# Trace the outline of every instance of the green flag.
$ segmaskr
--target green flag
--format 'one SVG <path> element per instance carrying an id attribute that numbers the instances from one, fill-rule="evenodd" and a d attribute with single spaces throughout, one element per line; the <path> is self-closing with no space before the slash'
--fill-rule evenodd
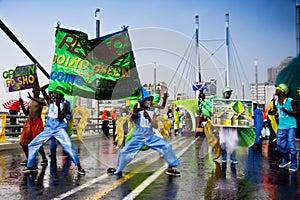
<path id="1" fill-rule="evenodd" d="M 59 92 L 66 95 L 77 96 L 93 99 L 102 100 L 125 99 L 138 99 L 140 96 L 140 91 L 139 89 L 140 83 L 129 36 L 127 29 L 98 38 L 89 40 L 87 34 L 74 30 L 57 28 L 56 35 L 56 45 L 55 52 L 52 63 L 52 68 L 50 76 L 49 91 Z"/>

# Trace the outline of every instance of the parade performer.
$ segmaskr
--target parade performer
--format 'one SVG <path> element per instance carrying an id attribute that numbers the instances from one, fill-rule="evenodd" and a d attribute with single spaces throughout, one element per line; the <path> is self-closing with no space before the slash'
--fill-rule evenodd
<path id="1" fill-rule="evenodd" d="M 298 108 L 295 101 L 291 97 L 287 97 L 288 89 L 288 85 L 281 83 L 276 88 L 275 95 L 279 96 L 275 103 L 275 109 L 269 111 L 269 114 L 275 114 L 278 110 L 278 119 L 279 121 L 277 135 L 277 143 L 276 141 L 278 151 L 283 155 L 283 161 L 279 165 L 280 169 L 290 165 L 289 171 L 297 171 L 297 156 L 296 158 L 297 153 L 296 142 L 295 138 L 297 126 L 296 120 L 296 116 L 298 116 L 299 112 Z"/>
<path id="2" fill-rule="evenodd" d="M 152 130 L 154 130 L 156 134 L 156 135 L 162 137 L 167 141 L 171 133 L 171 123 L 167 116 L 159 114 L 159 110 L 165 108 L 168 96 L 168 93 L 164 93 L 163 100 L 161 105 L 157 104 L 160 102 L 160 95 L 158 94 L 153 94 L 153 99 L 151 103 L 152 107 L 150 108 L 152 111 L 156 111 L 157 128 Z M 131 140 L 131 139 L 136 127 L 130 115 L 124 115 L 126 116 L 119 117 L 116 123 L 116 137 L 115 142 L 117 150 L 118 149 L 126 143 Z M 133 105 L 129 107 L 132 109 L 135 104 L 139 102 L 137 101 L 131 101 L 130 105 Z M 144 88 L 142 88 L 142 92 L 148 95 L 148 94 Z M 145 146 L 140 150 L 148 150 L 149 148 Z M 127 133 L 124 129 L 124 125 L 127 124 Z"/>
<path id="3" fill-rule="evenodd" d="M 28 144 L 40 133 L 44 130 L 44 126 L 43 121 L 41 117 L 41 114 L 44 106 L 46 106 L 46 103 L 44 99 L 45 98 L 39 97 L 40 93 L 40 89 L 38 85 L 33 88 L 33 98 L 30 93 L 28 93 L 28 97 L 31 101 L 30 100 L 29 105 L 26 109 L 23 103 L 23 99 L 21 97 L 19 100 L 23 112 L 28 118 L 25 122 L 24 126 L 23 127 L 20 139 L 20 144 L 25 154 L 27 159 L 28 159 Z M 47 165 L 48 161 L 45 154 L 43 147 L 39 150 L 39 152 L 42 157 L 41 165 Z M 27 160 L 24 161 L 19 164 L 24 165 L 28 164 L 27 163 Z"/>
<path id="4" fill-rule="evenodd" d="M 222 98 L 227 99 L 225 98 L 230 98 L 232 91 L 233 90 L 229 87 L 223 87 L 222 97 L 217 96 L 212 98 L 207 98 L 203 101 L 199 107 L 201 111 L 202 115 L 206 116 L 208 120 L 208 124 L 207 122 L 204 127 L 204 132 L 209 144 L 215 151 L 216 155 L 214 159 L 218 159 L 221 155 L 222 152 L 223 158 L 222 156 L 222 161 L 226 162 L 227 158 L 227 152 L 225 146 L 230 147 L 231 151 L 236 149 L 238 145 L 239 146 L 244 147 L 249 147 L 253 145 L 255 139 L 255 135 L 254 131 L 252 127 L 246 128 L 234 128 L 232 129 L 237 129 L 237 140 L 235 136 L 233 137 L 236 139 L 229 138 L 232 136 L 225 137 L 225 143 L 224 140 L 224 135 L 220 135 L 221 129 L 222 127 L 214 127 L 212 128 L 216 131 L 212 131 L 211 123 L 210 123 L 212 111 L 212 100 Z M 214 133 L 215 132 L 219 132 L 220 139 L 218 139 Z M 230 160 L 234 163 L 237 163 L 238 161 L 234 159 Z M 224 142 L 223 147 L 223 151 L 221 151 L 222 142 L 223 144 Z M 235 155 L 231 155 L 234 157 L 232 158 L 235 158 Z"/>
<path id="5" fill-rule="evenodd" d="M 254 131 L 256 135 L 255 141 L 253 147 L 253 148 L 260 149 L 262 144 L 261 137 L 261 133 L 263 126 L 263 115 L 262 111 L 258 108 L 257 103 L 258 102 L 253 102 L 253 111 L 254 127 Z"/>
<path id="6" fill-rule="evenodd" d="M 48 110 L 45 130 L 33 139 L 29 144 L 29 153 L 28 157 L 27 168 L 22 171 L 25 173 L 37 172 L 38 168 L 36 164 L 36 157 L 39 150 L 49 139 L 55 138 L 62 146 L 64 151 L 68 154 L 70 158 L 78 168 L 78 175 L 85 175 L 85 170 L 82 168 L 76 151 L 66 130 L 67 128 L 67 122 L 66 117 L 68 109 L 68 104 L 66 103 L 62 94 L 51 92 L 50 98 L 45 91 L 48 85 L 44 85 L 41 89 L 43 95 L 48 104 Z"/>
<path id="7" fill-rule="evenodd" d="M 170 121 L 171 125 L 170 130 L 170 135 L 171 133 L 172 128 L 174 125 L 174 117 L 173 112 L 171 108 L 169 108 L 167 114 L 167 116 Z"/>
<path id="8" fill-rule="evenodd" d="M 272 99 L 269 103 L 268 107 L 265 109 L 264 114 L 264 125 L 265 129 L 269 129 L 270 134 L 268 138 L 269 140 L 269 148 L 274 149 L 276 148 L 276 136 L 278 128 L 278 113 L 277 111 L 274 115 L 270 114 L 269 113 L 270 110 L 274 110 L 275 105 L 274 101 L 276 100 L 274 99 Z"/>
<path id="9" fill-rule="evenodd" d="M 72 114 L 70 108 L 70 102 L 68 100 L 64 99 L 64 104 L 65 102 L 68 106 L 67 113 L 65 118 L 67 121 L 67 129 L 66 127 L 67 132 L 70 137 L 72 136 L 73 132 L 70 127 L 69 124 L 70 126 L 71 121 L 70 121 L 72 117 Z M 57 140 L 53 137 L 49 140 L 50 155 L 51 159 L 56 159 Z M 63 151 L 63 156 L 67 156 L 67 153 Z"/>
<path id="10" fill-rule="evenodd" d="M 201 124 L 202 132 L 204 133 L 209 145 L 210 145 L 215 152 L 215 156 L 214 160 L 218 159 L 221 155 L 221 149 L 220 144 L 218 139 L 212 130 L 213 128 L 211 124 L 211 120 L 212 104 L 212 98 L 205 98 L 201 103 L 199 106 L 199 111 L 201 114 L 202 121 Z M 205 119 L 206 119 L 205 123 L 202 123 L 204 118 Z M 197 123 L 200 123 L 200 119 L 199 122 Z M 196 135 L 197 137 L 197 132 Z"/>
<path id="11" fill-rule="evenodd" d="M 162 154 L 164 158 L 168 164 L 168 167 L 165 173 L 168 175 L 179 176 L 182 174 L 173 168 L 178 166 L 179 162 L 173 150 L 171 145 L 164 139 L 156 135 L 152 128 L 157 128 L 157 122 L 155 112 L 150 109 L 152 105 L 153 96 L 151 96 L 147 93 L 143 92 L 143 96 L 141 100 L 140 108 L 139 109 L 136 103 L 131 114 L 131 119 L 135 122 L 136 126 L 135 131 L 133 132 L 131 140 L 127 142 L 123 148 L 121 148 L 118 157 L 118 161 L 116 169 L 112 168 L 107 169 L 108 174 L 121 175 L 122 171 L 126 166 L 137 154 L 142 148 L 142 147 L 146 146 L 155 150 Z"/>
<path id="12" fill-rule="evenodd" d="M 230 151 L 230 158 L 232 163 L 237 164 L 238 162 L 238 160 L 236 158 L 236 149 L 238 145 L 238 133 L 237 128 L 233 127 L 220 127 L 219 135 L 220 139 L 219 137 L 221 147 L 222 155 L 222 162 L 226 162 L 227 160 L 227 147 Z M 230 99 L 232 93 L 232 89 L 229 87 L 224 87 L 222 92 L 224 100 L 225 99 Z"/>
<path id="13" fill-rule="evenodd" d="M 174 116 L 174 135 L 178 135 L 180 122 L 179 108 L 178 107 L 175 109 Z"/>

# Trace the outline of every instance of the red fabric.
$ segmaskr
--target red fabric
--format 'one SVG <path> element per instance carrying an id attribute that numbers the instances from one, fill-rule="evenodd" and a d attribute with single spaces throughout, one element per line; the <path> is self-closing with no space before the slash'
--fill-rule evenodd
<path id="1" fill-rule="evenodd" d="M 117 116 L 115 111 L 113 109 L 112 111 L 112 120 L 116 120 Z"/>
<path id="2" fill-rule="evenodd" d="M 108 115 L 108 111 L 106 110 L 105 109 L 102 115 L 101 120 L 109 120 Z"/>
<path id="3" fill-rule="evenodd" d="M 10 107 L 9 110 L 13 110 L 19 112 L 20 110 L 20 105 L 19 101 L 15 101 Z"/>
<path id="4" fill-rule="evenodd" d="M 268 113 L 269 109 L 267 107 L 264 111 L 263 116 L 263 120 L 266 121 L 268 120 Z"/>
<path id="5" fill-rule="evenodd" d="M 33 119 L 29 118 L 25 121 L 25 122 L 21 135 L 20 140 L 20 144 L 23 145 L 29 144 L 36 136 L 44 130 L 44 127 L 42 118 Z"/>
<path id="6" fill-rule="evenodd" d="M 2 104 L 2 106 L 6 109 L 10 109 L 10 108 L 14 102 L 18 101 L 16 100 L 11 99 L 7 101 Z M 23 100 L 23 102 L 25 109 L 27 109 L 29 105 L 29 103 L 28 102 Z"/>

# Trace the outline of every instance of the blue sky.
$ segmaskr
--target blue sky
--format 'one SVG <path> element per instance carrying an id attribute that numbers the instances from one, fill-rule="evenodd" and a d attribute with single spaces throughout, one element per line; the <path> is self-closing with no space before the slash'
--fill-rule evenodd
<path id="1" fill-rule="evenodd" d="M 296 31 L 295 0 L 215 0 L 211 1 L 205 0 L 154 0 L 150 1 L 140 0 L 125 1 L 117 0 L 90 0 L 86 1 L 72 0 L 55 0 L 49 1 L 27 0 L 0 0 L 0 18 L 18 38 L 22 43 L 42 65 L 49 73 L 51 69 L 51 62 L 54 51 L 54 34 L 57 21 L 61 21 L 61 27 L 80 30 L 88 34 L 90 38 L 95 38 L 95 20 L 94 13 L 96 8 L 100 8 L 101 30 L 101 36 L 120 30 L 123 25 L 129 26 L 129 30 L 142 29 L 149 27 L 166 29 L 175 33 L 183 35 L 187 40 L 193 36 L 195 31 L 195 25 L 194 18 L 198 14 L 200 18 L 200 39 L 225 39 L 225 13 L 230 13 L 230 20 L 229 24 L 230 34 L 235 46 L 241 66 L 246 73 L 249 83 L 255 83 L 254 60 L 258 61 L 258 82 L 264 82 L 267 78 L 267 68 L 277 65 L 288 56 L 296 57 Z M 1 30 L 0 35 L 0 71 L 11 68 L 20 65 L 32 63 L 26 56 Z M 162 59 L 153 57 L 158 53 L 148 52 L 136 53 L 137 66 L 146 66 L 156 61 L 158 67 L 162 65 L 168 68 L 176 68 L 178 59 L 166 59 L 167 55 Z M 15 98 L 17 93 L 2 93 L 0 103 L 10 98 Z M 150 75 L 141 74 L 142 80 L 151 81 Z M 42 84 L 47 82 L 44 75 L 40 73 L 39 78 Z M 156 78 L 164 79 L 171 76 L 174 72 Z M 27 91 L 21 91 L 24 99 L 27 95 Z M 167 62 L 171 60 L 177 60 L 172 64 Z M 225 57 L 221 55 L 219 59 L 221 60 Z M 1 92 L 4 86 L 0 84 Z"/>

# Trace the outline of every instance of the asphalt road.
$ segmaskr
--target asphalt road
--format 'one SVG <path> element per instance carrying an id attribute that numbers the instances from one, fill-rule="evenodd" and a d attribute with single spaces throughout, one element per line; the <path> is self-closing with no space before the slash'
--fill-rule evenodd
<path id="1" fill-rule="evenodd" d="M 135 159 L 126 167 L 122 176 L 106 175 L 106 168 L 116 166 L 117 152 L 111 138 L 110 140 L 98 133 L 84 138 L 84 143 L 74 140 L 74 144 L 79 155 L 82 165 L 88 173 L 84 176 L 78 176 L 76 168 L 70 160 L 61 154 L 62 149 L 58 147 L 58 155 L 56 160 L 49 159 L 48 167 L 39 166 L 39 174 L 27 175 L 21 172 L 24 167 L 18 164 L 26 158 L 21 149 L 16 143 L 14 148 L 0 151 L 0 166 L 1 178 L 0 187 L 1 199 L 111 199 L 210 199 L 300 199 L 300 189 L 296 186 L 300 183 L 299 172 L 291 173 L 286 169 L 279 169 L 278 165 L 281 160 L 276 150 L 268 148 L 268 141 L 264 141 L 263 149 L 259 150 L 250 148 L 239 148 L 237 154 L 239 164 L 223 163 L 213 161 L 214 154 L 208 145 L 206 139 L 201 137 L 195 140 L 193 133 L 176 136 L 172 136 L 169 140 L 181 163 L 178 169 L 182 175 L 178 177 L 169 176 L 164 173 L 166 166 L 165 162 L 161 155 L 153 150 L 141 151 Z M 49 154 L 49 147 L 45 146 L 46 153 Z"/>

